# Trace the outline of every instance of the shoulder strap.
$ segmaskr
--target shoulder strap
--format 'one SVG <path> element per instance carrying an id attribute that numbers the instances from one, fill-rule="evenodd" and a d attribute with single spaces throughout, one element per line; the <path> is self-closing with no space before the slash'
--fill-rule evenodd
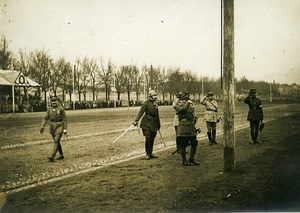
<path id="1" fill-rule="evenodd" d="M 214 106 L 217 111 L 217 108 L 212 102 L 208 101 L 209 103 L 213 105 L 213 108 Z"/>

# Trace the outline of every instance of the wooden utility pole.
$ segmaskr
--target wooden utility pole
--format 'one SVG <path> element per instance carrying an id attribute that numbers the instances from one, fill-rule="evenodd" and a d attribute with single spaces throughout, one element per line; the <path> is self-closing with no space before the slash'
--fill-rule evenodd
<path id="1" fill-rule="evenodd" d="M 270 85 L 270 93 L 269 91 L 270 95 L 269 94 L 270 97 L 270 102 L 274 101 L 273 100 L 272 87 L 272 83 L 270 83 L 269 87 Z"/>
<path id="2" fill-rule="evenodd" d="M 72 96 L 73 110 L 75 110 L 75 79 L 76 65 L 74 65 L 73 74 L 72 79 L 73 77 L 72 86 L 72 90 L 73 88 L 72 92 Z"/>
<path id="3" fill-rule="evenodd" d="M 223 83 L 224 119 L 224 132 L 223 136 L 224 144 L 224 171 L 227 172 L 233 171 L 235 168 L 235 142 L 234 121 L 235 99 L 234 61 L 234 0 L 223 0 L 224 18 L 223 32 L 224 38 L 224 44 L 223 61 L 224 59 L 223 68 Z"/>

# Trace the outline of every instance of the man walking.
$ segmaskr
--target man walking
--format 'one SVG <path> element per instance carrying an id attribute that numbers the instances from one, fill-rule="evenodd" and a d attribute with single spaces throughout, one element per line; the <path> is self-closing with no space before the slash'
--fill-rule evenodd
<path id="1" fill-rule="evenodd" d="M 148 95 L 149 99 L 143 103 L 140 110 L 133 123 L 133 125 L 137 126 L 140 119 L 143 116 L 140 126 L 142 129 L 143 134 L 145 137 L 145 143 L 146 159 L 150 160 L 151 158 L 155 158 L 157 157 L 153 155 L 153 151 L 154 141 L 157 134 L 157 131 L 159 131 L 161 126 L 160 121 L 157 102 L 157 95 L 156 91 L 152 90 L 150 90 Z"/>
<path id="2" fill-rule="evenodd" d="M 248 143 L 253 144 L 257 144 L 258 142 L 257 140 L 259 128 L 260 123 L 263 121 L 263 113 L 262 104 L 260 100 L 256 95 L 256 89 L 254 88 L 250 90 L 248 96 L 244 99 L 244 103 L 248 104 L 249 108 L 247 119 L 250 123 L 250 133 L 252 141 Z"/>
<path id="3" fill-rule="evenodd" d="M 58 105 L 58 101 L 57 97 L 52 97 L 51 99 L 51 103 L 50 108 L 48 108 L 45 116 L 43 120 L 40 129 L 40 131 L 41 135 L 44 131 L 44 128 L 48 121 L 50 121 L 50 134 L 51 134 L 54 141 L 53 152 L 52 150 L 51 156 L 47 159 L 51 162 L 53 162 L 56 154 L 58 150 L 60 156 L 55 159 L 59 160 L 63 160 L 64 158 L 62 147 L 60 142 L 62 135 L 67 133 L 67 120 L 64 108 L 59 104 Z"/>

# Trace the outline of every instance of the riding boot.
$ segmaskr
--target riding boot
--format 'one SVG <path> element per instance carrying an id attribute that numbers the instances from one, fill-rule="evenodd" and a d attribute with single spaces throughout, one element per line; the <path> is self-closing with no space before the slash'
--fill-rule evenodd
<path id="1" fill-rule="evenodd" d="M 190 152 L 189 162 L 194 165 L 198 165 L 201 163 L 196 160 L 195 159 L 195 155 L 197 148 L 198 147 L 192 146 Z"/>
<path id="2" fill-rule="evenodd" d="M 146 137 L 145 146 L 146 155 L 146 159 L 148 159 L 148 161 L 151 157 L 150 142 L 150 138 L 148 137 Z"/>
<path id="3" fill-rule="evenodd" d="M 60 156 L 63 156 L 63 152 L 61 144 L 59 143 L 57 147 L 58 153 L 59 151 Z"/>
<path id="4" fill-rule="evenodd" d="M 207 134 L 209 141 L 209 145 L 212 145 L 213 144 L 212 139 L 212 134 L 209 130 L 209 132 L 207 132 Z"/>
<path id="5" fill-rule="evenodd" d="M 190 166 L 192 164 L 187 160 L 186 155 L 186 148 L 181 148 L 181 153 L 182 161 L 182 165 L 186 166 Z"/>
<path id="6" fill-rule="evenodd" d="M 150 158 L 157 158 L 157 156 L 153 155 L 153 149 L 154 143 L 154 139 L 153 139 L 150 144 L 149 148 Z"/>
<path id="7" fill-rule="evenodd" d="M 179 141 L 179 139 L 180 138 L 176 137 L 176 149 L 178 154 L 180 154 L 181 153 L 181 149 Z"/>
<path id="8" fill-rule="evenodd" d="M 216 129 L 213 129 L 212 132 L 212 141 L 214 144 L 218 144 L 218 142 L 216 140 Z"/>
<path id="9" fill-rule="evenodd" d="M 57 147 L 58 153 L 59 151 L 60 156 L 55 159 L 57 160 L 63 160 L 64 158 L 62 147 L 60 143 L 59 143 Z"/>
<path id="10" fill-rule="evenodd" d="M 253 130 L 251 130 L 250 134 L 251 132 L 251 139 L 252 141 L 248 143 L 252 144 L 255 143 L 255 135 Z"/>
<path id="11" fill-rule="evenodd" d="M 257 139 L 258 137 L 258 132 L 257 130 L 254 134 L 254 143 L 258 143 Z"/>

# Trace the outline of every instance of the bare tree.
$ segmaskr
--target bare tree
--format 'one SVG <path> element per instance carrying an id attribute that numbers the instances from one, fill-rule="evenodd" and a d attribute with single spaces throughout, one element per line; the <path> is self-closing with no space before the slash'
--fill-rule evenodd
<path id="1" fill-rule="evenodd" d="M 121 98 L 121 92 L 122 94 L 125 90 L 124 91 L 123 75 L 123 71 L 122 73 L 119 69 L 118 71 L 114 73 L 115 83 L 115 88 L 117 95 L 117 99 L 120 100 Z"/>
<path id="2" fill-rule="evenodd" d="M 97 73 L 98 73 L 98 66 L 96 60 L 92 59 L 85 58 L 82 63 L 83 68 L 84 72 L 88 77 L 88 79 L 86 79 L 87 83 L 90 83 L 92 90 L 92 96 L 94 102 L 95 100 L 95 95 L 97 87 L 97 85 L 99 85 L 98 81 L 99 81 Z M 86 85 L 87 87 L 87 84 Z"/>
<path id="3" fill-rule="evenodd" d="M 134 80 L 133 80 L 135 76 L 134 77 L 134 73 L 132 65 L 128 65 L 126 66 L 122 66 L 121 69 L 122 74 L 123 78 L 123 83 L 125 90 L 126 94 L 127 92 L 128 101 L 132 100 L 131 99 L 131 95 L 130 95 L 134 88 Z"/>
<path id="4" fill-rule="evenodd" d="M 139 97 L 141 92 L 141 84 L 143 80 L 142 75 L 142 73 L 141 73 L 136 65 L 133 65 L 132 68 L 134 70 L 132 70 L 134 77 L 135 75 L 134 80 L 134 90 L 136 94 L 136 100 L 139 101 Z"/>
<path id="5" fill-rule="evenodd" d="M 182 91 L 184 84 L 183 86 L 184 77 L 182 73 L 180 72 L 180 68 L 169 68 L 168 71 L 168 76 L 167 91 L 169 92 L 170 96 L 170 101 L 172 101 L 172 98 L 174 94 L 178 91 Z"/>
<path id="6" fill-rule="evenodd" d="M 65 60 L 65 58 L 61 57 L 54 63 L 53 69 L 51 71 L 50 80 L 55 93 L 57 92 L 57 88 L 61 86 L 62 90 L 63 102 L 65 99 L 65 92 L 71 89 L 72 81 L 72 68 L 70 63 Z M 69 94 L 73 91 L 69 92 Z"/>
<path id="7" fill-rule="evenodd" d="M 30 77 L 31 75 L 30 71 L 30 67 L 32 67 L 32 58 L 33 52 L 28 53 L 26 49 L 26 48 L 22 49 L 19 49 L 18 54 L 19 57 L 20 58 L 16 59 L 16 63 L 14 65 L 14 69 L 21 71 L 24 75 Z M 27 87 L 24 87 L 24 97 L 26 101 L 27 99 L 27 93 L 28 95 Z"/>
<path id="8" fill-rule="evenodd" d="M 106 99 L 106 101 L 110 100 L 111 85 L 112 81 L 114 66 L 114 64 L 110 61 L 108 61 L 107 66 L 106 68 L 104 65 L 103 59 L 102 58 L 100 62 L 101 64 L 100 76 L 104 84 Z"/>
<path id="9" fill-rule="evenodd" d="M 81 63 L 81 70 L 79 78 L 79 82 L 80 86 L 82 89 L 83 94 L 84 98 L 84 101 L 86 101 L 86 96 L 88 87 L 90 80 L 90 73 L 89 60 L 86 56 Z"/>
<path id="10" fill-rule="evenodd" d="M 13 65 L 14 60 L 12 51 L 9 50 L 8 45 L 9 43 L 5 36 L 4 38 L 2 35 L 0 42 L 0 69 L 7 70 L 11 69 Z"/>
<path id="11" fill-rule="evenodd" d="M 158 89 L 158 84 L 160 76 L 160 68 L 153 68 L 153 67 L 151 64 L 150 67 L 147 67 L 145 66 L 146 77 L 148 84 L 148 90 L 153 89 L 157 91 Z"/>
<path id="12" fill-rule="evenodd" d="M 53 65 L 52 62 L 53 61 L 48 53 L 44 50 L 36 50 L 32 55 L 32 63 L 30 69 L 30 71 L 32 78 L 40 84 L 41 84 L 42 88 L 44 92 L 44 96 L 45 100 L 47 99 L 46 94 L 47 91 L 50 86 L 49 81 L 50 75 L 50 71 Z"/>
<path id="13" fill-rule="evenodd" d="M 195 85 L 196 87 L 195 83 L 197 79 L 196 75 L 194 74 L 190 71 L 186 71 L 183 73 L 183 77 L 184 83 L 183 81 L 184 87 L 183 91 L 188 92 L 191 94 L 195 95 L 197 91 Z"/>
<path id="14" fill-rule="evenodd" d="M 164 68 L 160 71 L 159 80 L 159 85 L 161 90 L 162 96 L 162 100 L 165 101 L 165 96 L 167 89 L 167 84 L 168 78 L 165 68 Z"/>
<path id="15" fill-rule="evenodd" d="M 79 101 L 81 101 L 81 95 L 83 92 L 83 86 L 82 79 L 85 79 L 85 77 L 83 77 L 82 63 L 81 64 L 80 58 L 77 58 L 75 65 L 76 68 L 74 72 L 75 77 L 74 75 L 75 86 L 77 90 Z"/>

